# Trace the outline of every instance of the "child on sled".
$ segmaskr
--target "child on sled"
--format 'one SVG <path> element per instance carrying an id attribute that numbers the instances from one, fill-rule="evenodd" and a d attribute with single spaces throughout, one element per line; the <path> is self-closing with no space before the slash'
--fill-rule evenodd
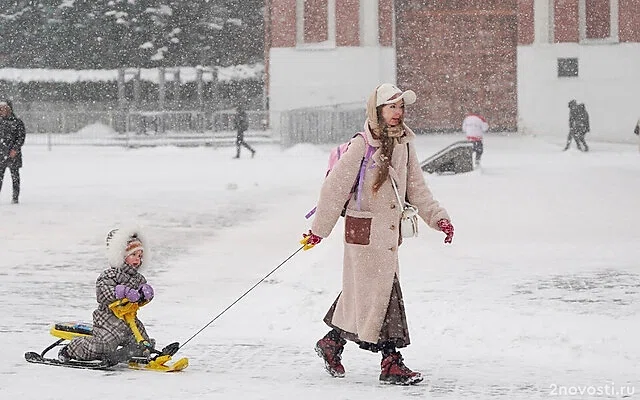
<path id="1" fill-rule="evenodd" d="M 140 271 L 145 253 L 143 236 L 139 229 L 130 228 L 128 229 L 115 229 L 109 232 L 106 239 L 109 268 L 102 272 L 96 282 L 96 294 L 98 306 L 93 313 L 93 332 L 91 336 L 74 338 L 70 343 L 62 348 L 58 354 L 58 359 L 63 362 L 67 362 L 72 359 L 84 361 L 97 360 L 106 360 L 114 364 L 125 361 L 132 357 L 148 356 L 150 351 L 155 346 L 155 341 L 149 338 L 141 321 L 136 316 L 135 323 L 144 340 L 138 343 L 130 326 L 113 312 L 109 306 L 117 301 L 136 303 L 141 306 L 152 300 L 154 296 L 154 291 Z"/>

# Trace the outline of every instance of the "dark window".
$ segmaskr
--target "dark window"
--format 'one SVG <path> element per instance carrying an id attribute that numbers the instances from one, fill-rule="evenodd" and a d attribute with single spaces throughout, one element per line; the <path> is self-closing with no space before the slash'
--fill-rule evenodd
<path id="1" fill-rule="evenodd" d="M 577 58 L 558 58 L 557 63 L 558 77 L 578 77 L 578 68 L 579 66 Z"/>

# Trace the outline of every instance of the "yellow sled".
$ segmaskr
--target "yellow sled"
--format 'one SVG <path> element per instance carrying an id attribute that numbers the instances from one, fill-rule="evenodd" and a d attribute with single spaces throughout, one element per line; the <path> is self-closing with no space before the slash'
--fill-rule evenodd
<path id="1" fill-rule="evenodd" d="M 74 360 L 70 363 L 66 364 L 52 358 L 46 358 L 45 354 L 55 347 L 65 345 L 70 341 L 77 337 L 92 336 L 93 327 L 91 323 L 83 322 L 66 322 L 54 324 L 50 331 L 51 335 L 59 339 L 43 350 L 40 354 L 28 351 L 25 355 L 26 360 L 30 362 L 66 366 L 77 368 L 104 369 L 111 366 L 100 362 L 90 361 L 85 362 Z M 188 358 L 182 358 L 170 364 L 172 357 L 179 348 L 178 343 L 173 343 L 161 350 L 149 349 L 153 355 L 149 358 L 135 357 L 129 361 L 128 366 L 133 369 L 148 370 L 163 372 L 174 372 L 183 370 L 188 367 Z M 141 334 L 135 322 L 138 309 L 146 303 L 141 304 L 130 302 L 126 299 L 116 301 L 108 306 L 118 318 L 127 322 L 137 342 L 142 343 L 145 339 Z"/>

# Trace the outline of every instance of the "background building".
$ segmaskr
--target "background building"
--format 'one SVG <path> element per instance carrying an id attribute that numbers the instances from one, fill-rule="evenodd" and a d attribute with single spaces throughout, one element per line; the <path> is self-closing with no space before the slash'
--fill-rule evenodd
<path id="1" fill-rule="evenodd" d="M 519 129 L 539 134 L 565 134 L 567 130 L 568 101 L 573 98 L 586 104 L 591 120 L 591 136 L 603 140 L 622 141 L 633 140 L 632 128 L 640 113 L 640 0 L 519 0 L 518 91 Z"/>
<path id="2" fill-rule="evenodd" d="M 265 23 L 265 47 L 266 81 L 272 127 L 278 131 L 283 114 L 295 109 L 317 109 L 329 107 L 336 109 L 362 108 L 366 97 L 376 84 L 387 80 L 415 90 L 419 97 L 418 107 L 411 109 L 409 124 L 420 131 L 458 131 L 465 113 L 473 111 L 486 115 L 493 130 L 516 131 L 563 136 L 567 133 L 568 101 L 574 98 L 586 104 L 591 116 L 592 137 L 614 140 L 626 140 L 638 117 L 640 82 L 640 0 L 454 0 L 435 2 L 416 0 L 271 0 L 266 2 Z"/>

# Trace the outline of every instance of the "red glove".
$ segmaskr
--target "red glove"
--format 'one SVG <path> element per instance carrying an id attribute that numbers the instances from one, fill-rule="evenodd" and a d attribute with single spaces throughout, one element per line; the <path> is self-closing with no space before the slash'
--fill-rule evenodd
<path id="1" fill-rule="evenodd" d="M 310 249 L 321 242 L 322 238 L 322 237 L 313 234 L 311 230 L 306 234 L 303 234 L 303 239 L 299 242 L 304 245 L 303 248 L 305 251 Z"/>
<path id="2" fill-rule="evenodd" d="M 451 243 L 454 233 L 454 228 L 453 226 L 448 219 L 440 219 L 437 224 L 441 231 L 446 234 L 446 236 L 444 240 L 444 243 Z"/>

